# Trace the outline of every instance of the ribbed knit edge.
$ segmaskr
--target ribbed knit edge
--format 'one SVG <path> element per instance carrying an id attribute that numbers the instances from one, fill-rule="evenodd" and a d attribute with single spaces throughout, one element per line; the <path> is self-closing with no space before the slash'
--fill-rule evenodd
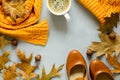
<path id="1" fill-rule="evenodd" d="M 113 13 L 112 10 L 112 8 L 108 5 L 100 3 L 100 1 L 98 0 L 76 0 L 81 4 L 91 12 L 92 12 L 93 16 L 94 14 L 98 20 L 102 23 L 103 23 L 105 22 L 104 18 L 107 17 L 111 17 L 111 14 L 114 13 L 116 13 L 120 12 L 120 9 L 116 8 L 113 10 Z"/>
<path id="2" fill-rule="evenodd" d="M 37 24 L 33 26 L 29 26 L 29 28 L 24 28 L 16 30 L 9 30 L 0 28 L 0 33 L 2 33 L 6 35 L 8 35 L 12 37 L 16 38 L 29 43 L 40 45 L 46 45 L 48 38 L 48 24 L 47 20 L 43 20 L 43 21 L 38 24 Z"/>

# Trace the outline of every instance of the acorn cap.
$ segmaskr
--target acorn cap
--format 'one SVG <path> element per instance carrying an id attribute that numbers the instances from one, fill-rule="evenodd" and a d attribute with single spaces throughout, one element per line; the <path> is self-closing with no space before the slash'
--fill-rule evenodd
<path id="1" fill-rule="evenodd" d="M 100 23 L 104 24 L 102 23 L 106 23 L 105 22 L 104 18 L 109 17 L 111 17 L 111 14 L 114 13 L 119 13 L 120 11 L 120 0 L 76 0 L 80 3 L 91 12 L 94 14 L 92 15 L 95 15 L 100 22 Z"/>

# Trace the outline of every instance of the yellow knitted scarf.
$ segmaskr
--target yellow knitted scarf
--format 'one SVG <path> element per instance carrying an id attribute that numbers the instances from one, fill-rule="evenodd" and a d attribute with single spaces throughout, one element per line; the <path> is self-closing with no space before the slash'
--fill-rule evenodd
<path id="1" fill-rule="evenodd" d="M 21 40 L 31 43 L 35 44 L 44 45 L 46 44 L 48 37 L 48 24 L 47 20 L 43 20 L 41 23 L 37 23 L 38 19 L 39 21 L 40 15 L 40 14 L 42 6 L 42 0 L 25 0 L 24 6 L 26 10 L 27 9 L 29 12 L 29 13 L 24 15 L 24 18 L 17 18 L 16 21 L 13 21 L 9 15 L 5 16 L 4 13 L 4 12 L 1 7 L 1 6 L 5 4 L 0 4 L 0 33 L 13 37 L 14 37 Z"/>

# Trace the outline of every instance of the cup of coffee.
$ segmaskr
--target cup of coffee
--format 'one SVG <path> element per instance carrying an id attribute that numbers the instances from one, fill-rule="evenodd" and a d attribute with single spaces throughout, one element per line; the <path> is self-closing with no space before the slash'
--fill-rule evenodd
<path id="1" fill-rule="evenodd" d="M 60 16 L 60 15 L 64 15 L 64 16 L 68 22 L 70 21 L 70 17 L 68 13 L 67 13 L 69 10 L 71 6 L 71 0 L 47 0 L 47 6 L 49 10 L 52 14 Z"/>

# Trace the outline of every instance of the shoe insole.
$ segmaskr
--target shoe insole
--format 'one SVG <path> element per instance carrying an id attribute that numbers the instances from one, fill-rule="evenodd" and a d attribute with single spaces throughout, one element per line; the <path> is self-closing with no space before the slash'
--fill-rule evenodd
<path id="1" fill-rule="evenodd" d="M 72 68 L 71 71 L 70 76 L 70 80 L 85 80 L 83 78 L 85 74 L 85 68 L 82 66 L 76 66 Z"/>
<path id="2" fill-rule="evenodd" d="M 107 73 L 102 73 L 98 75 L 97 74 L 96 80 L 113 80 L 113 78 Z"/>
<path id="3" fill-rule="evenodd" d="M 72 74 L 70 77 L 70 80 L 84 80 L 83 77 L 84 73 L 79 72 L 79 73 Z"/>

